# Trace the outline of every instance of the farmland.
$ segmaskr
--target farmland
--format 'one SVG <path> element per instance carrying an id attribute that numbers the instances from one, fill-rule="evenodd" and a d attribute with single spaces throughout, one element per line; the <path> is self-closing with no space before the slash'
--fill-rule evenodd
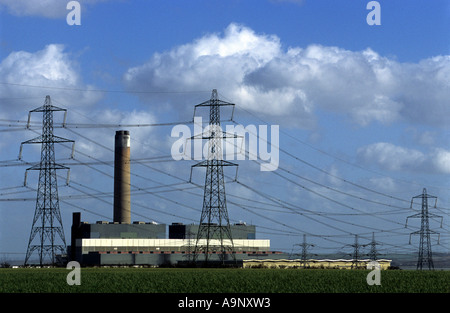
<path id="1" fill-rule="evenodd" d="M 381 285 L 368 285 L 366 280 L 369 270 L 324 270 L 264 269 L 199 269 L 151 268 L 81 268 L 80 275 L 80 285 L 68 285 L 66 279 L 71 270 L 60 268 L 44 268 L 40 269 L 24 268 L 17 269 L 0 269 L 0 292 L 5 293 L 179 293 L 450 293 L 450 271 L 424 271 L 390 270 L 381 272 Z"/>

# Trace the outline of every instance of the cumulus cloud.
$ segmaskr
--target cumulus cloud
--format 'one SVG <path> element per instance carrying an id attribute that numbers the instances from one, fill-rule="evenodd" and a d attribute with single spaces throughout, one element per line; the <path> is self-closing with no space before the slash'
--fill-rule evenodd
<path id="1" fill-rule="evenodd" d="M 248 27 L 231 23 L 222 34 L 209 34 L 184 45 L 178 46 L 170 50 L 152 55 L 146 63 L 129 69 L 124 75 L 124 82 L 128 90 L 150 89 L 155 90 L 206 90 L 216 88 L 243 108 L 301 127 L 306 128 L 314 125 L 315 113 L 318 109 L 345 114 L 355 123 L 364 126 L 372 122 L 391 123 L 400 119 L 444 127 L 448 124 L 450 91 L 450 56 L 437 56 L 414 64 L 404 63 L 382 56 L 369 48 L 362 51 L 351 51 L 337 47 L 330 47 L 313 44 L 304 48 L 298 47 L 283 48 L 281 41 L 276 35 L 258 34 Z M 142 95 L 148 99 L 152 95 Z"/>
<path id="2" fill-rule="evenodd" d="M 1 79 L 0 90 L 3 98 L 42 98 L 42 103 L 47 94 L 66 103 L 76 103 L 77 106 L 90 105 L 100 100 L 101 94 L 93 92 L 89 92 L 93 87 L 83 83 L 78 67 L 75 61 L 70 58 L 70 54 L 66 53 L 63 45 L 55 44 L 49 44 L 44 49 L 35 52 L 19 51 L 13 52 L 0 62 L 0 75 Z M 13 110 L 17 111 L 17 102 L 8 103 L 2 102 L 3 110 Z"/>
<path id="3" fill-rule="evenodd" d="M 436 148 L 426 153 L 413 149 L 411 149 L 384 142 L 378 142 L 358 149 L 357 154 L 360 159 L 367 164 L 373 164 L 383 169 L 397 171 L 408 170 L 417 170 L 430 171 L 435 173 L 448 174 L 450 173 L 450 151 L 440 148 Z"/>
<path id="4" fill-rule="evenodd" d="M 380 142 L 369 145 L 358 150 L 358 155 L 363 158 L 366 162 L 378 164 L 384 168 L 391 170 L 400 170 L 412 167 L 417 167 L 425 161 L 425 156 L 422 152 L 415 150 L 397 146 L 393 144 L 384 142 Z"/>
<path id="5" fill-rule="evenodd" d="M 1 119 L 25 119 L 29 111 L 43 105 L 46 95 L 50 95 L 53 105 L 68 109 L 67 123 L 93 124 L 145 124 L 158 122 L 156 118 L 151 112 L 138 110 L 126 111 L 115 109 L 103 109 L 97 106 L 104 95 L 100 92 L 90 92 L 97 87 L 83 83 L 81 71 L 76 61 L 70 53 L 65 51 L 64 45 L 56 44 L 49 44 L 41 50 L 33 52 L 23 51 L 16 51 L 11 53 L 0 62 L 0 92 L 2 96 L 0 115 Z M 58 134 L 76 141 L 77 150 L 89 155 L 95 155 L 109 159 L 110 151 L 85 138 L 90 138 L 101 143 L 105 147 L 113 150 L 114 138 L 114 129 L 108 128 L 87 128 L 82 131 L 83 136 L 77 136 L 78 130 L 69 132 L 59 129 Z M 152 128 L 148 127 L 130 129 L 134 146 L 134 157 L 142 157 L 150 153 L 161 154 L 149 148 L 157 146 L 153 133 Z M 13 142 L 19 142 L 27 139 L 21 134 L 14 133 L 7 138 Z M 43 117 L 33 113 L 31 122 L 40 122 Z M 62 116 L 55 113 L 55 123 L 62 122 Z M 106 138 L 104 142 L 101 138 Z"/>
<path id="6" fill-rule="evenodd" d="M 206 90 L 217 89 L 245 109 L 270 112 L 275 116 L 286 117 L 286 112 L 292 110 L 301 111 L 296 118 L 302 117 L 304 124 L 311 125 L 312 112 L 304 91 L 300 89 L 293 89 L 288 86 L 282 86 L 270 89 L 262 89 L 256 84 L 246 83 L 246 77 L 275 58 L 283 56 L 280 40 L 277 36 L 257 35 L 252 29 L 236 24 L 230 24 L 222 36 L 218 34 L 211 34 L 166 52 L 154 54 L 146 64 L 128 69 L 124 76 L 124 82 L 128 90 L 158 90 L 162 91 L 173 90 Z M 142 97 L 154 97 L 148 95 Z"/>
<path id="7" fill-rule="evenodd" d="M 433 162 L 434 166 L 438 172 L 445 174 L 450 174 L 450 151 L 439 148 L 438 150 L 437 148 L 433 154 Z"/>

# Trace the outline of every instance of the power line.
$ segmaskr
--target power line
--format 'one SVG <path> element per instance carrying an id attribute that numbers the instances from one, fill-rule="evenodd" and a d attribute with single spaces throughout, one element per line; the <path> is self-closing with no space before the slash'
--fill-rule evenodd
<path id="1" fill-rule="evenodd" d="M 174 177 L 173 175 L 170 175 L 167 173 L 164 172 L 164 174 Z M 178 178 L 178 177 L 175 177 L 175 178 Z M 179 178 L 179 179 L 181 179 Z M 253 213 L 254 213 L 254 212 Z M 342 222 L 342 221 L 341 221 Z M 285 225 L 285 224 L 284 225 Z"/>
<path id="2" fill-rule="evenodd" d="M 239 200 L 248 201 L 253 201 L 236 195 L 237 201 L 227 201 L 230 203 L 262 218 L 283 226 L 283 230 L 276 229 L 262 226 L 264 229 L 276 231 L 278 235 L 297 235 L 304 232 L 298 227 L 292 226 L 287 223 L 280 221 L 279 217 L 272 218 L 260 212 L 264 210 L 269 212 L 297 214 L 306 218 L 310 217 L 312 221 L 319 223 L 332 229 L 338 230 L 343 235 L 331 236 L 315 234 L 318 238 L 341 238 L 355 234 L 344 228 L 338 227 L 332 228 L 327 225 L 336 226 L 323 221 L 324 218 L 328 219 L 334 216 L 360 216 L 377 217 L 384 215 L 399 214 L 403 212 L 404 208 L 394 205 L 371 199 L 365 196 L 360 196 L 347 191 L 343 191 L 298 174 L 282 166 L 279 169 L 289 175 L 279 175 L 283 180 L 293 185 L 307 187 L 306 191 L 310 192 L 317 196 L 321 194 L 323 198 L 333 203 L 342 205 L 351 210 L 351 213 L 332 212 L 311 210 L 306 210 L 296 205 L 277 199 L 279 201 L 261 202 L 263 201 L 241 204 Z M 290 175 L 303 180 L 327 190 L 335 192 L 343 196 L 365 201 L 381 206 L 397 209 L 393 210 L 366 212 L 357 208 L 345 201 L 339 201 L 335 198 L 324 194 L 316 189 L 310 188 L 291 178 Z M 387 197 L 391 200 L 402 201 L 407 201 L 360 185 L 323 170 L 311 163 L 307 162 L 313 168 L 342 181 L 369 192 L 375 193 L 381 196 Z M 66 124 L 66 128 L 70 131 L 84 139 L 90 141 L 103 148 L 111 151 L 113 150 L 98 142 L 68 128 L 97 128 L 96 124 Z M 102 161 L 91 157 L 86 154 L 81 154 L 94 160 L 90 162 L 83 162 L 80 160 L 75 160 L 76 163 L 61 163 L 66 166 L 73 166 L 77 165 L 89 166 L 99 172 L 95 167 L 98 165 L 112 165 L 112 161 Z M 135 191 L 137 195 L 140 191 L 143 194 L 159 194 L 163 192 L 168 192 L 177 191 L 198 196 L 199 194 L 189 192 L 190 188 L 175 188 L 152 192 L 147 188 L 137 187 Z M 136 163 L 143 165 L 152 170 L 176 179 L 182 181 L 181 185 L 189 182 L 160 168 L 147 166 L 145 159 L 136 159 Z M 178 122 L 174 123 L 148 124 L 102 124 L 97 126 L 104 127 L 118 127 L 136 125 L 136 127 L 140 127 L 144 125 L 160 126 L 178 124 Z M 396 231 L 399 229 L 385 229 L 372 227 L 371 229 L 381 233 L 402 236 L 406 235 Z M 335 219 L 333 221 L 345 224 L 352 227 L 356 226 L 365 227 L 361 225 L 357 225 L 349 220 Z M 107 197 L 109 193 L 99 192 L 95 194 L 84 193 L 86 197 L 90 196 L 94 197 Z M 14 166 L 12 160 L 0 161 L 0 167 L 9 165 Z M 169 157 L 158 159 L 156 156 L 154 160 L 160 162 L 171 161 Z M 272 206 L 283 210 L 275 210 L 269 207 L 267 208 L 257 207 L 261 205 L 269 206 L 271 202 Z M 303 163 L 304 160 L 291 153 L 290 157 Z M 148 177 L 133 172 L 132 175 L 148 180 Z M 184 208 L 190 208 L 182 201 L 175 201 Z M 26 121 L 21 121 L 22 125 L 18 125 L 25 128 Z M 275 198 L 266 194 L 267 200 Z M 162 200 L 167 201 L 174 200 L 162 198 Z M 193 188 L 200 188 L 195 183 Z M 31 122 L 33 126 L 29 130 L 33 130 L 34 122 Z M 388 244 L 393 248 L 398 246 Z M 365 233 L 359 232 L 358 235 L 362 235 Z M 384 219 L 386 221 L 392 222 L 392 220 Z M 289 152 L 279 149 L 284 153 Z M 17 192 L 11 191 L 11 195 Z M 262 197 L 261 194 L 255 193 L 257 195 Z M 229 194 L 230 198 L 235 195 Z M 103 175 L 107 173 L 100 171 Z M 149 158 L 147 162 L 151 162 Z M 9 193 L 4 193 L 3 196 Z M 152 181 L 157 182 L 157 180 Z"/>

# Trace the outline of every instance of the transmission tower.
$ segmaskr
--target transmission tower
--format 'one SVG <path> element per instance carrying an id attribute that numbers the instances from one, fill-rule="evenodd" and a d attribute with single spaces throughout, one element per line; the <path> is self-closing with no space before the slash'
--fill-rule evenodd
<path id="1" fill-rule="evenodd" d="M 378 256 L 378 252 L 376 247 L 378 244 L 375 240 L 375 233 L 372 233 L 372 241 L 370 242 L 370 246 L 371 248 L 369 254 L 369 256 L 370 260 L 375 261 L 376 261 Z"/>
<path id="2" fill-rule="evenodd" d="M 235 261 L 234 248 L 227 208 L 224 177 L 224 166 L 238 166 L 236 164 L 223 160 L 222 149 L 222 142 L 224 138 L 236 137 L 222 132 L 220 125 L 220 107 L 225 106 L 232 106 L 234 110 L 234 104 L 222 101 L 218 99 L 217 89 L 213 89 L 211 99 L 195 106 L 195 109 L 202 107 L 210 107 L 208 130 L 201 134 L 201 139 L 208 139 L 208 153 L 206 159 L 191 167 L 206 167 L 206 173 L 204 191 L 203 206 L 194 251 L 194 261 L 197 261 L 199 253 L 203 253 L 205 263 L 207 265 L 211 254 L 218 254 L 223 264 L 227 254 L 231 255 L 232 260 Z"/>
<path id="3" fill-rule="evenodd" d="M 438 234 L 438 245 L 439 243 L 439 233 L 438 233 L 429 229 L 429 217 L 437 218 L 441 218 L 441 229 L 442 227 L 442 217 L 428 212 L 428 199 L 435 199 L 435 203 L 434 207 L 436 208 L 437 200 L 437 196 L 432 196 L 427 194 L 426 188 L 424 188 L 422 194 L 417 196 L 413 197 L 411 201 L 411 209 L 413 204 L 414 199 L 421 198 L 421 212 L 407 217 L 405 227 L 407 227 L 408 219 L 411 218 L 421 218 L 421 227 L 419 231 L 411 232 L 410 237 L 409 244 L 411 244 L 411 235 L 420 234 L 420 239 L 418 256 L 417 269 L 420 270 L 427 266 L 429 270 L 433 270 L 434 268 L 432 257 L 431 241 L 430 234 Z"/>
<path id="4" fill-rule="evenodd" d="M 358 243 L 358 235 L 355 235 L 355 241 L 353 245 L 349 245 L 354 248 L 352 256 L 352 263 L 351 268 L 358 268 L 359 266 L 360 250 L 360 248 L 365 246 L 367 245 L 362 245 Z"/>
<path id="5" fill-rule="evenodd" d="M 189 264 L 192 263 L 193 253 L 193 248 L 192 246 L 194 241 L 193 238 L 195 235 L 195 233 L 190 231 L 186 234 L 185 235 L 185 239 L 187 239 L 187 243 L 184 245 L 183 246 L 185 250 L 185 253 L 183 254 L 183 258 L 187 258 L 187 261 Z"/>
<path id="6" fill-rule="evenodd" d="M 66 245 L 59 205 L 58 191 L 56 170 L 63 169 L 68 170 L 68 180 L 69 176 L 69 168 L 55 163 L 55 152 L 54 143 L 75 142 L 73 141 L 53 135 L 53 112 L 58 111 L 65 111 L 64 122 L 66 117 L 67 110 L 52 106 L 50 96 L 46 96 L 44 105 L 29 112 L 28 122 L 32 113 L 43 112 L 43 120 L 42 135 L 30 140 L 21 143 L 19 159 L 21 159 L 23 144 L 41 144 L 41 159 L 39 163 L 27 169 L 25 176 L 25 185 L 28 170 L 39 170 L 39 180 L 38 184 L 36 206 L 24 264 L 27 265 L 32 254 L 37 251 L 40 265 L 48 264 L 55 265 L 57 252 L 63 254 L 66 250 Z M 74 146 L 72 148 L 72 158 L 73 156 Z"/>
<path id="7" fill-rule="evenodd" d="M 301 244 L 296 244 L 293 246 L 300 246 L 302 250 L 301 257 L 302 262 L 304 269 L 306 266 L 306 260 L 309 253 L 308 252 L 309 248 L 314 247 L 314 245 L 312 244 L 308 244 L 306 240 L 306 234 L 303 234 L 303 243 Z"/>

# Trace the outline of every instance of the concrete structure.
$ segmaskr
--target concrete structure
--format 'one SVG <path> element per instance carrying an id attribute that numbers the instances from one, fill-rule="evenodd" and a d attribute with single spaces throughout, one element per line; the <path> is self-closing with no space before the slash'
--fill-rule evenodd
<path id="1" fill-rule="evenodd" d="M 111 223 L 102 221 L 92 224 L 81 222 L 81 216 L 79 212 L 74 212 L 73 216 L 71 250 L 71 259 L 75 260 L 84 265 L 141 265 L 157 266 L 164 265 L 175 265 L 180 262 L 192 261 L 194 247 L 196 240 L 187 238 L 174 239 L 166 237 L 166 224 L 136 222 L 129 224 Z M 285 253 L 270 251 L 270 239 L 246 239 L 255 236 L 255 225 L 236 224 L 232 228 L 232 238 L 239 237 L 241 239 L 233 239 L 233 253 L 238 263 L 249 258 L 255 259 L 264 258 L 287 258 Z M 198 229 L 198 225 L 184 225 L 176 223 L 170 226 L 185 226 L 184 229 Z M 210 245 L 219 245 L 218 240 L 211 239 Z M 230 253 L 225 255 L 225 260 L 231 261 Z M 224 245 L 231 245 L 231 240 L 224 240 Z M 172 227 L 172 237 L 177 234 Z M 200 254 L 199 261 L 203 259 Z"/>
<path id="2" fill-rule="evenodd" d="M 114 222 L 130 224 L 131 219 L 130 214 L 131 210 L 130 201 L 130 136 L 129 131 L 117 131 L 115 137 L 115 154 L 114 177 Z"/>
<path id="3" fill-rule="evenodd" d="M 247 268 L 315 268 L 342 269 L 351 269 L 355 267 L 353 260 L 341 259 L 321 259 L 323 260 L 310 259 L 306 260 L 305 264 L 303 264 L 303 261 L 299 259 L 292 260 L 284 259 L 270 259 L 247 259 L 243 261 L 243 267 Z M 384 259 L 380 259 L 376 261 L 379 265 L 381 270 L 385 270 L 389 268 L 391 264 L 391 260 Z M 358 260 L 358 268 L 367 268 L 367 265 L 373 261 L 366 259 L 362 260 Z"/>

